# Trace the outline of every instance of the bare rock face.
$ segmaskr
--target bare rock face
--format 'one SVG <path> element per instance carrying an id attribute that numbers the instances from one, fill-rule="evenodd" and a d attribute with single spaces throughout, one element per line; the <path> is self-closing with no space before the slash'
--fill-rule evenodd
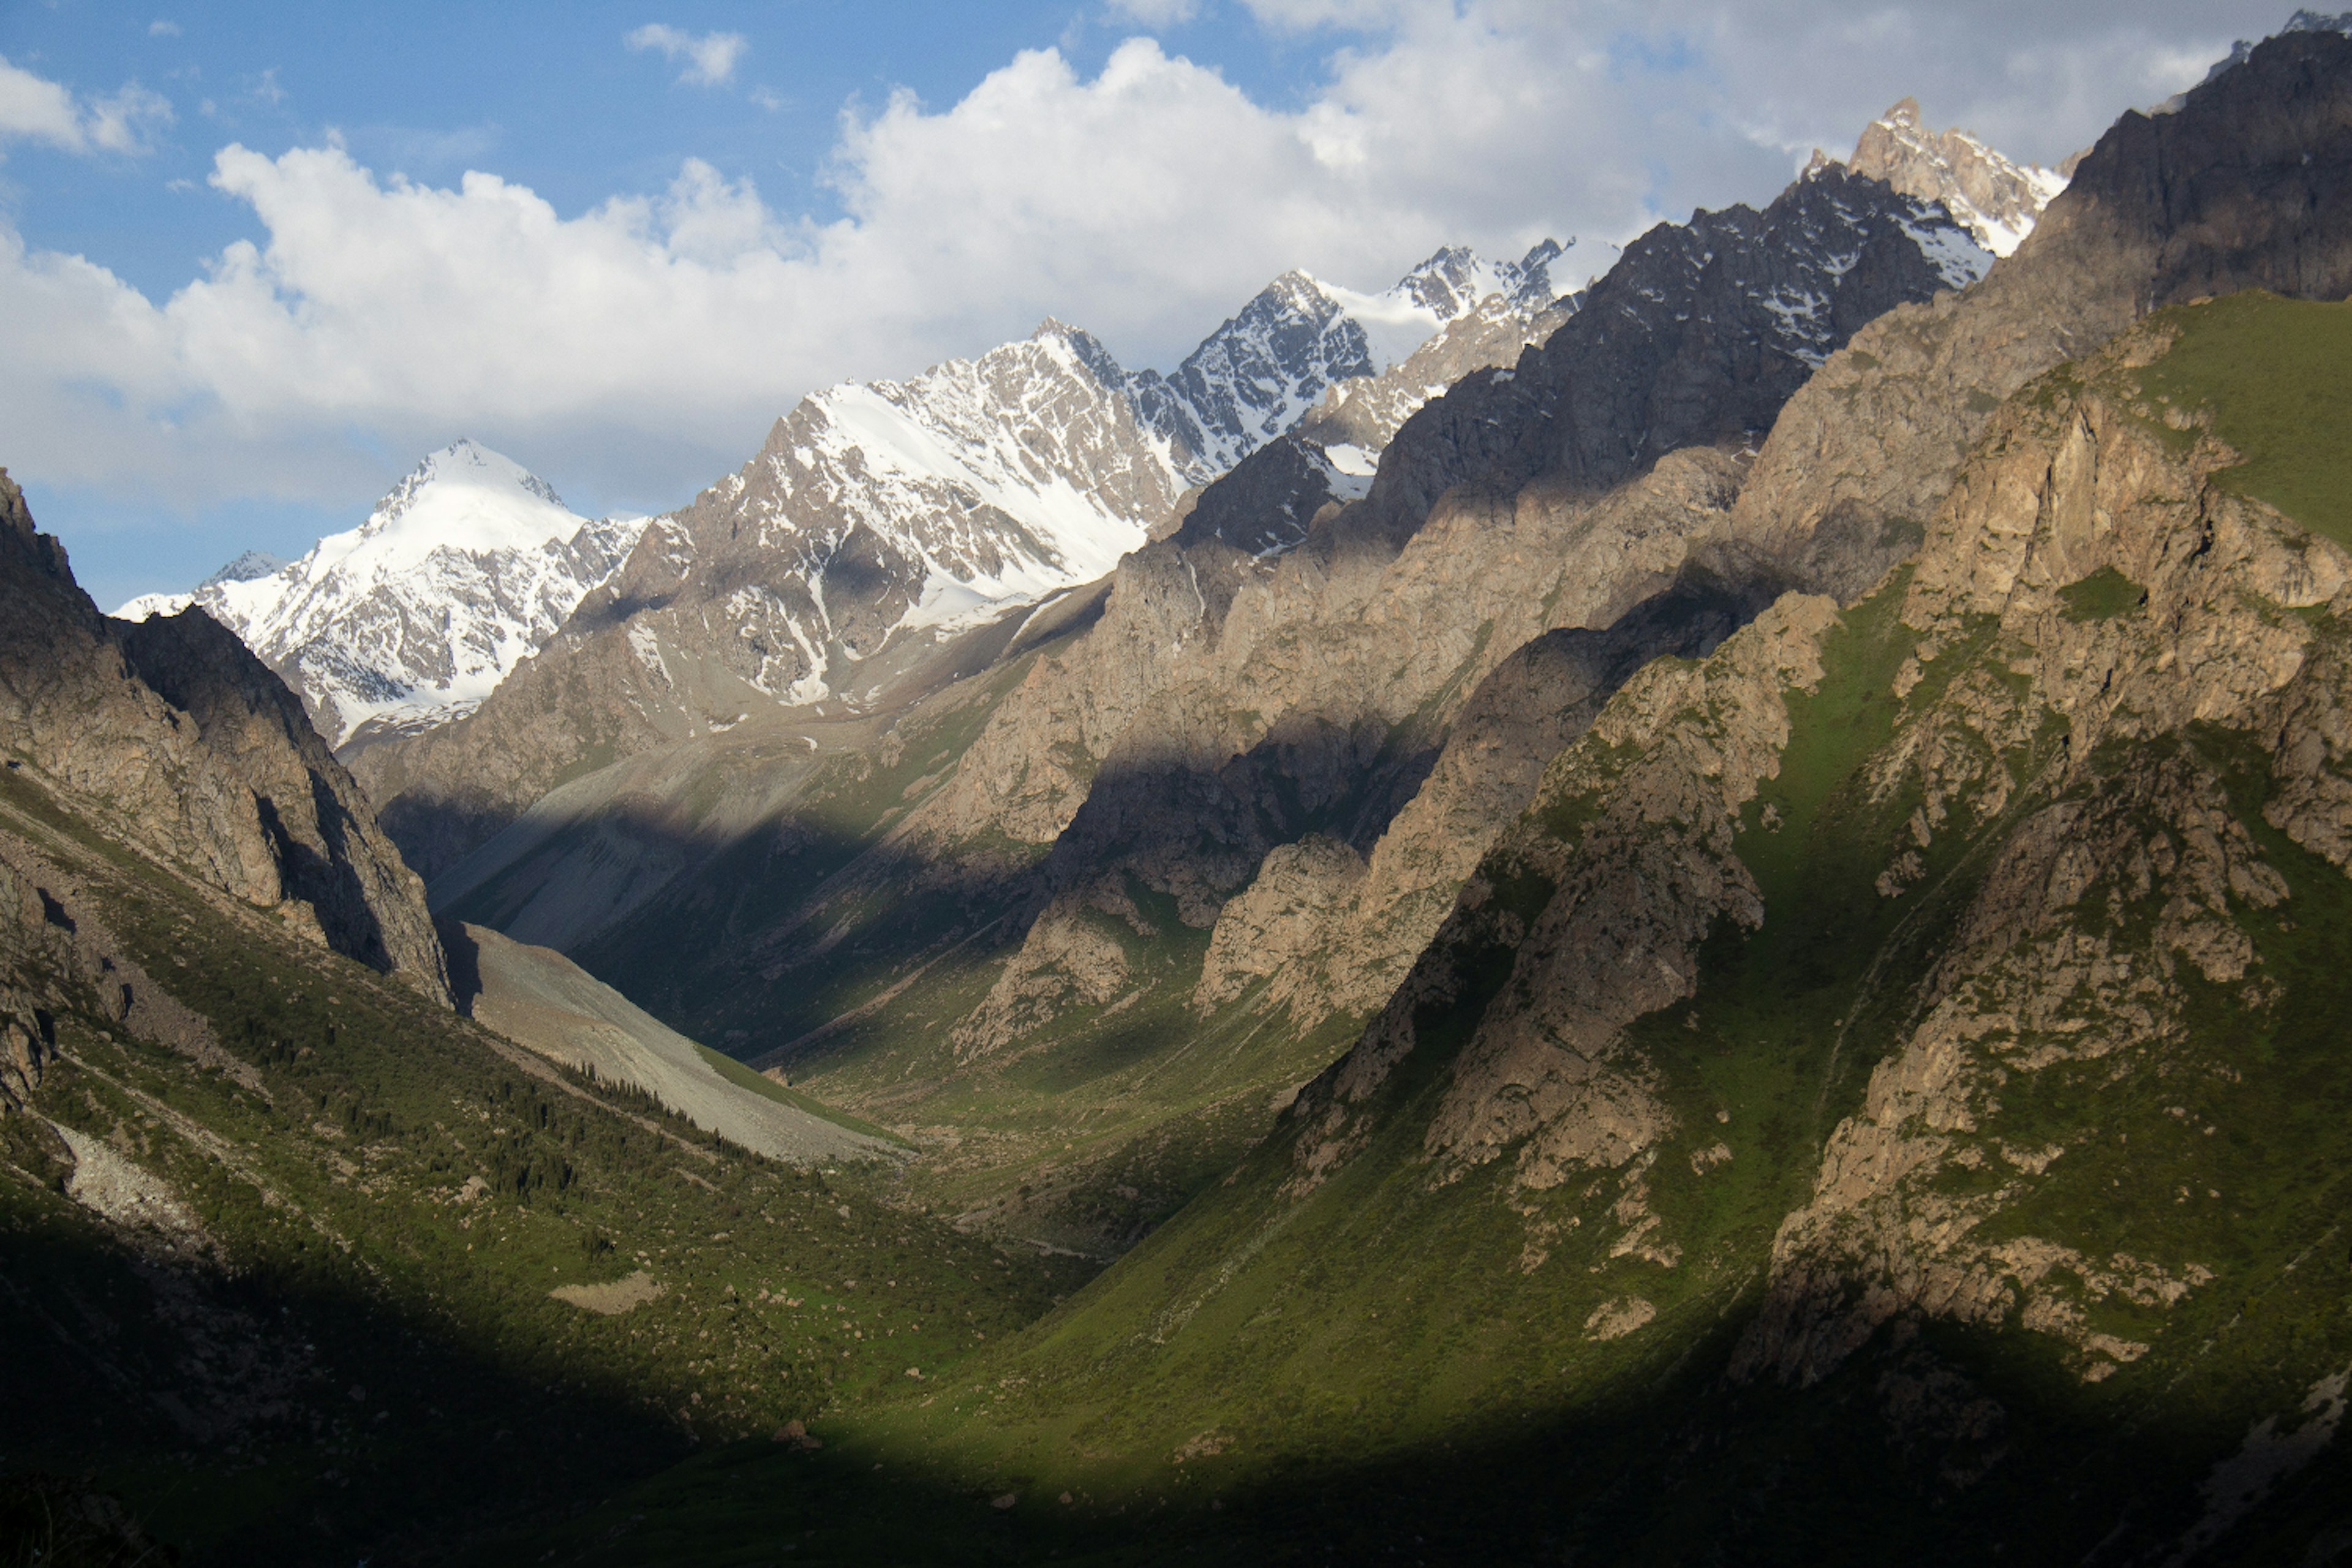
<path id="1" fill-rule="evenodd" d="M 1985 247 L 1999 256 L 2009 256 L 2032 230 L 2050 199 L 2065 187 L 2065 175 L 2033 165 L 2019 165 L 1958 127 L 1937 133 L 1924 126 L 1917 100 L 1906 97 L 1864 129 L 1847 164 L 1854 173 L 1882 181 L 1906 194 L 1943 204 Z"/>
<path id="2" fill-rule="evenodd" d="M 1454 320 L 1406 359 L 1379 374 L 1341 383 L 1327 393 L 1293 433 L 1322 448 L 1349 447 L 1371 455 L 1383 450 L 1414 412 L 1475 371 L 1513 366 L 1527 347 L 1547 341 L 1584 301 L 1581 290 L 1530 310 L 1527 301 L 1500 294 L 1491 295 Z"/>
<path id="3" fill-rule="evenodd" d="M 1323 835 L 1314 834 L 1269 851 L 1247 889 L 1223 905 L 1213 930 L 1210 950 L 1194 997 L 1196 1009 L 1206 1013 L 1239 995 L 1251 981 L 1282 973 L 1289 965 L 1318 955 L 1323 946 L 1328 910 L 1343 902 L 1365 875 L 1364 860 L 1349 846 Z"/>
<path id="4" fill-rule="evenodd" d="M 322 942 L 446 1000 L 446 973 L 418 880 L 383 836 L 364 798 L 309 724 L 299 701 L 236 638 L 196 610 L 132 626 L 106 620 L 74 583 L 60 546 L 36 530 L 16 487 L 0 477 L 0 583 L 11 612 L 0 624 L 0 735 L 13 758 L 94 805 L 141 851 L 182 865 L 221 891 L 278 913 Z"/>
<path id="5" fill-rule="evenodd" d="M 1696 215 L 1688 225 L 1660 225 L 1628 247 L 1618 265 L 1593 285 L 1576 315 L 1509 372 L 1476 374 L 1409 419 L 1373 482 L 1365 521 L 1391 531 L 1410 527 L 1446 490 L 1470 482 L 1505 494 L 1539 477 L 1582 490 L 1605 490 L 1644 470 L 1664 453 L 1697 445 L 1738 446 L 1762 440 L 1786 401 L 1852 333 L 1892 308 L 1972 284 L 1992 261 L 1942 210 L 1831 165 L 1811 171 L 1760 212 L 1742 206 Z"/>
<path id="6" fill-rule="evenodd" d="M 960 1061 L 999 1056 L 1032 1030 L 1072 1008 L 1111 1005 L 1126 992 L 1131 967 L 1114 924 L 1124 921 L 1146 939 L 1160 934 L 1113 882 L 1090 889 L 1070 889 L 1058 897 L 1033 921 L 1019 951 L 1010 959 L 981 1005 L 955 1027 L 951 1037 Z"/>
<path id="7" fill-rule="evenodd" d="M 187 1008 L 142 968 L 92 910 L 77 878 L 14 833 L 0 832 L 0 961 L 17 984 L 0 986 L 0 1111 L 23 1108 L 56 1051 L 55 1016 L 96 1002 L 99 1015 L 250 1088 L 260 1087 L 255 1069 L 222 1047 L 208 1022 Z"/>
<path id="8" fill-rule="evenodd" d="M 1256 447 L 1315 418 L 1335 400 L 1360 390 L 1366 397 L 1357 438 L 1370 434 L 1385 414 L 1401 417 L 1446 383 L 1407 379 L 1403 366 L 1448 334 L 1451 327 L 1479 317 L 1452 350 L 1438 350 L 1436 360 L 1476 353 L 1471 346 L 1516 333 L 1526 342 L 1538 317 L 1574 307 L 1551 275 L 1564 247 L 1546 239 L 1516 262 L 1487 263 L 1465 247 L 1445 247 L 1371 301 L 1297 271 L 1281 276 L 1213 333 L 1168 376 L 1144 371 L 1129 381 L 1139 417 L 1182 455 L 1179 465 L 1195 483 L 1205 483 L 1234 467 Z M 1432 329 L 1448 329 L 1414 348 L 1413 341 Z M 1401 323 L 1410 352 L 1398 351 Z"/>
<path id="9" fill-rule="evenodd" d="M 1448 920 L 1362 1040 L 1296 1109 L 1312 1131 L 1295 1145 L 1293 1193 L 1307 1192 L 1369 1135 L 1370 1112 L 1360 1111 L 1419 1042 L 1419 1019 L 1471 1002 L 1470 961 L 1489 950 L 1517 951 L 1508 981 L 1485 1006 L 1423 1142 L 1440 1162 L 1475 1166 L 1512 1151 L 1520 1185 L 1556 1187 L 1578 1168 L 1614 1170 L 1639 1156 L 1675 1125 L 1649 1089 L 1653 1069 L 1621 1046 L 1625 1025 L 1690 994 L 1698 947 L 1721 918 L 1753 928 L 1764 918 L 1755 882 L 1731 852 L 1738 815 L 1789 740 L 1783 689 L 1819 680 L 1818 644 L 1836 608 L 1822 596 L 1790 595 L 1699 666 L 1654 663 L 1618 692 L 1588 735 L 1553 761 L 1526 816 L 1490 850 Z M 1598 811 L 1575 837 L 1562 837 L 1555 824 Z"/>
<path id="10" fill-rule="evenodd" d="M 1271 682 L 1252 655 L 1273 651 L 1287 621 L 1354 619 L 1360 607 L 1379 604 L 1392 644 L 1400 624 L 1381 585 L 1403 540 L 1430 528 L 1445 537 L 1422 552 L 1427 606 L 1453 622 L 1440 637 L 1402 645 L 1407 713 L 1452 679 L 1486 610 L 1517 615 L 1525 635 L 1492 635 L 1486 668 L 1546 626 L 1514 606 L 1551 595 L 1486 575 L 1487 563 L 1451 558 L 1507 517 L 1569 530 L 1580 498 L 1632 478 L 1673 448 L 1740 440 L 1769 425 L 1772 412 L 1842 334 L 1901 299 L 1923 299 L 1975 275 L 1939 269 L 1968 243 L 1948 220 L 1875 184 L 1832 172 L 1799 184 L 1761 215 L 1741 207 L 1652 231 L 1541 349 L 1525 353 L 1517 370 L 1477 374 L 1412 416 L 1383 456 L 1368 500 L 1327 520 L 1291 557 L 1278 549 L 1339 494 L 1315 489 L 1330 470 L 1302 447 L 1276 443 L 1202 495 L 1177 538 L 1140 552 L 1121 567 L 1104 621 L 1087 638 L 1135 650 L 1071 667 L 1081 680 L 1105 670 L 1118 689 L 1167 680 L 1186 662 L 1206 657 L 1247 680 Z M 1578 573 L 1573 606 L 1552 625 L 1602 625 L 1643 596 L 1628 581 L 1663 587 L 1683 558 L 1679 545 L 1648 552 L 1637 544 L 1620 556 L 1634 576 Z M 1067 737 L 1107 763 L 1107 742 L 1137 722 L 1132 700 L 1073 698 L 1087 713 L 1085 734 Z M 1442 609 L 1435 598 L 1465 584 L 1472 597 Z M 1508 500 L 1538 473 L 1545 482 L 1518 500 Z M 1366 554 L 1365 542 L 1384 535 L 1394 542 Z"/>
<path id="11" fill-rule="evenodd" d="M 1426 782 L 1390 826 L 1371 853 L 1368 874 L 1345 898 L 1333 900 L 1306 961 L 1283 969 L 1270 993 L 1298 1026 L 1309 1026 L 1334 1014 L 1370 1016 L 1381 1010 L 1452 910 L 1455 897 L 1506 824 L 1534 795 L 1548 763 L 1589 728 L 1612 693 L 1651 659 L 1703 658 L 1769 603 L 1771 584 L 1754 582 L 1734 588 L 1698 568 L 1603 629 L 1559 627 L 1527 641 L 1486 676 L 1451 732 Z M 1696 458 L 1677 458 L 1659 466 L 1654 479 Z"/>
<path id="12" fill-rule="evenodd" d="M 2273 738 L 2266 819 L 2341 870 L 2352 868 L 2343 830 L 2352 802 L 2340 745 L 2352 677 L 2339 641 L 2290 611 L 2352 608 L 2352 554 L 2212 481 L 2237 456 L 2208 438 L 2178 454 L 2130 406 L 2136 365 L 2161 356 L 2162 320 L 2116 343 L 2085 371 L 2080 395 L 2007 408 L 1943 510 L 1904 600 L 1903 623 L 1922 634 L 1896 684 L 1933 680 L 1961 643 L 1986 639 L 2021 680 L 2000 679 L 1983 659 L 1965 668 L 1885 764 L 1917 779 L 1920 837 L 2006 808 L 2012 792 L 2033 791 L 1921 994 L 1919 1026 L 1872 1074 L 1864 1107 L 1829 1140 L 1812 1201 L 1781 1225 L 1770 1306 L 1742 1350 L 1739 1368 L 1808 1383 L 1824 1374 L 1890 1316 L 1917 1310 L 1974 1321 L 2012 1314 L 2074 1346 L 2093 1382 L 2147 1349 L 2093 1332 L 2061 1281 L 2172 1302 L 2211 1277 L 2200 1260 L 2091 1257 L 2062 1237 L 1979 1242 L 1975 1235 L 2022 1191 L 1968 1200 L 1950 1196 L 1950 1173 L 1983 1157 L 1976 1126 L 1998 1126 L 2000 1085 L 2098 1060 L 2114 1080 L 2155 1079 L 2185 1037 L 2192 985 L 2225 986 L 2255 1014 L 2279 1004 L 2276 984 L 2259 979 L 2246 914 L 2281 909 L 2290 889 L 2234 811 L 2227 783 L 2207 756 L 2185 748 L 2151 768 L 2102 775 L 2098 754 L 2204 726 Z M 1990 764 L 2049 714 L 2063 718 L 2066 743 L 2040 778 Z M 2064 1150 L 2005 1148 L 2002 1157 L 2026 1176 L 2040 1176 Z M 1881 883 L 1881 897 L 1904 898 L 1920 873 L 1898 858 Z M 2078 585 L 2111 579 L 2132 588 L 2093 606 Z M 2118 928 L 2096 911 L 2144 908 L 2147 924 Z"/>

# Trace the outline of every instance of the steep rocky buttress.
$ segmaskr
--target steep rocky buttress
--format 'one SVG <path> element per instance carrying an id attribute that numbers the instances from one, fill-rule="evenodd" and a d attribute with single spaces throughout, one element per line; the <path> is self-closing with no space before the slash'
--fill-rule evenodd
<path id="1" fill-rule="evenodd" d="M 365 798 L 310 726 L 300 703 L 236 638 L 197 610 L 134 625 L 108 621 L 74 583 L 61 546 L 37 531 L 18 489 L 0 477 L 0 588 L 10 612 L 0 619 L 0 735 L 12 768 L 29 768 L 85 803 L 141 852 L 184 868 L 220 892 L 270 910 L 320 943 L 407 981 L 446 1004 L 449 994 L 445 962 L 425 904 L 424 887 L 383 834 Z"/>

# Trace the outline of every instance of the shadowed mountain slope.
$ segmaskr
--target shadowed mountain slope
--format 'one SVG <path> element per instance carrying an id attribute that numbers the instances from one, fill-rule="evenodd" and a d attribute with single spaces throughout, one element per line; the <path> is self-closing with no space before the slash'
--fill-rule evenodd
<path id="1" fill-rule="evenodd" d="M 27 770 L 155 858 L 179 866 L 215 889 L 276 914 L 290 929 L 447 1001 L 446 969 L 419 880 L 402 862 L 357 788 L 311 728 L 299 700 L 231 635 L 196 610 L 132 625 L 107 620 L 73 581 L 61 546 L 36 531 L 18 488 L 0 474 L 0 733 L 12 770 Z"/>
<path id="2" fill-rule="evenodd" d="M 2332 1562 L 2347 1541 L 2342 1183 L 2352 769 L 2337 739 L 2352 692 L 2352 521 L 2344 511 L 2352 239 L 2352 39 L 2305 34 L 2270 42 L 2166 115 L 2120 121 L 2024 246 L 1978 288 L 1867 326 L 1787 407 L 1699 560 L 1774 563 L 1801 584 L 1701 658 L 1650 661 L 1549 760 L 1395 989 L 1339 1060 L 1288 1100 L 1272 1134 L 1048 1321 L 962 1374 L 838 1434 L 849 1471 L 742 1458 L 727 1484 L 774 1501 L 708 1515 L 717 1468 L 681 1472 L 623 1505 L 705 1548 L 767 1526 L 807 1529 L 814 1561 L 854 1546 L 805 1500 L 878 1462 L 965 1502 L 940 1521 L 1003 1557 L 1318 1562 L 1333 1554 L 1662 1562 Z M 1264 867 L 1289 887 L 1360 887 L 1334 835 Z M 1267 898 L 1242 952 L 1274 944 L 1326 898 Z M 951 1558 L 948 1536 L 897 1525 L 887 1539 L 906 1560 Z M 1046 956 L 1075 982 L 1103 962 L 1075 934 Z M 1070 911 L 1116 942 L 1108 896 Z M 642 1561 L 574 1537 L 577 1561 Z"/>
<path id="3" fill-rule="evenodd" d="M 1912 563 L 1854 605 L 1792 593 L 1702 660 L 1652 663 L 1559 756 L 1381 1016 L 1236 1168 L 1052 1317 L 965 1373 L 833 1433 L 845 1466 L 917 1474 L 945 1496 L 937 1531 L 889 1535 L 905 1561 L 950 1561 L 990 1498 L 1011 1498 L 997 1549 L 1118 1561 L 1317 1561 L 1328 1552 L 1652 1562 L 2329 1562 L 2346 1538 L 2342 1171 L 2352 1073 L 2336 1035 L 2352 963 L 2352 768 L 2334 740 L 2352 695 L 2352 527 L 2284 515 L 2240 457 L 2325 438 L 2340 469 L 2352 305 L 2245 295 L 2161 311 L 2094 356 L 2034 381 L 1997 412 Z M 809 1528 L 816 1561 L 845 1560 L 852 1536 L 808 1501 L 816 1484 L 856 1496 L 850 1475 L 742 1456 L 731 1486 L 756 1507 L 710 1510 L 709 1469 L 681 1471 L 621 1506 L 656 1515 L 646 1535 L 715 1550 L 740 1531 Z M 2283 373 L 2333 407 L 2283 436 L 2244 395 Z M 558 1561 L 643 1561 L 576 1537 Z"/>

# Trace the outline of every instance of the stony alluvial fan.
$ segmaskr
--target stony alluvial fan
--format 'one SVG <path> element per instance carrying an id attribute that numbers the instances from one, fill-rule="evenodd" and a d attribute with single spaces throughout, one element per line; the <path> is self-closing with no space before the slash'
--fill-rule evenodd
<path id="1" fill-rule="evenodd" d="M 186 595 L 151 595 L 131 601 L 116 613 L 125 620 L 178 612 L 193 603 L 233 631 L 299 694 L 322 733 L 340 750 L 467 713 L 563 623 L 584 595 L 609 576 L 636 542 L 645 520 L 623 517 L 587 521 L 569 511 L 552 488 L 500 455 L 464 439 L 430 456 L 378 504 L 361 528 L 325 539 L 290 564 L 249 551 Z"/>

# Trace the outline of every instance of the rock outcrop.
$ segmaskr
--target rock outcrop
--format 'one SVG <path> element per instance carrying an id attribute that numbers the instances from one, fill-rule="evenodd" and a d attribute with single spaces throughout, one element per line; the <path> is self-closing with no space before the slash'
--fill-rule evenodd
<path id="1" fill-rule="evenodd" d="M 310 726 L 298 700 L 232 636 L 197 610 L 134 626 L 108 621 L 74 583 L 62 547 L 36 530 L 17 488 L 0 475 L 0 588 L 10 612 L 0 619 L 0 742 L 14 767 L 30 768 L 86 803 L 141 852 L 180 866 L 221 892 L 278 913 L 311 938 L 447 1001 L 446 972 L 418 879 L 383 835 L 365 799 Z"/>

